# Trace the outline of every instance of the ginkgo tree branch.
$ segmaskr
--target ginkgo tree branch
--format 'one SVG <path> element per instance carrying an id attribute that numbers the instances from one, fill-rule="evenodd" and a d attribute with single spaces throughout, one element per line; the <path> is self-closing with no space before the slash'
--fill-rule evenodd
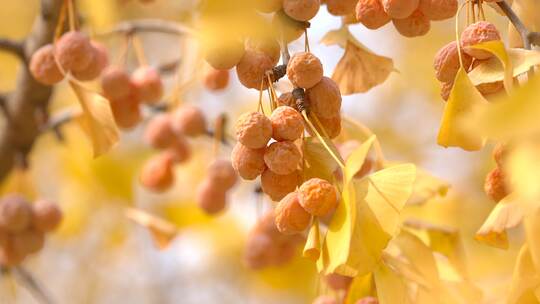
<path id="1" fill-rule="evenodd" d="M 0 50 L 12 53 L 20 58 L 24 58 L 24 42 L 20 41 L 18 41 L 6 38 L 0 38 Z"/>
<path id="2" fill-rule="evenodd" d="M 103 36 L 103 37 L 120 34 L 127 35 L 132 35 L 132 34 L 148 32 L 155 33 L 160 33 L 173 35 L 177 35 L 181 36 L 186 34 L 195 35 L 195 31 L 192 29 L 182 24 L 177 22 L 155 19 L 139 19 L 137 20 L 127 21 L 120 23 L 112 29 L 108 31 L 98 34 L 98 36 Z"/>
<path id="3" fill-rule="evenodd" d="M 22 44 L 3 39 L 4 49 L 13 51 L 23 58 L 23 65 L 17 77 L 15 90 L 5 98 L 3 104 L 8 119 L 3 120 L 2 128 L 0 132 L 0 181 L 5 178 L 17 162 L 23 165 L 27 163 L 27 156 L 40 132 L 40 126 L 36 115 L 48 108 L 48 104 L 54 88 L 39 83 L 32 77 L 27 64 L 31 56 L 37 49 L 53 40 L 56 25 L 63 0 L 41 0 L 41 9 L 34 22 L 33 28 Z"/>
<path id="4" fill-rule="evenodd" d="M 520 35 L 523 42 L 524 49 L 531 50 L 531 33 L 526 27 L 521 20 L 506 1 L 502 1 L 496 2 L 501 9 L 513 25 Z M 539 33 L 534 33 L 537 35 Z M 537 42 L 539 41 L 534 41 Z"/>

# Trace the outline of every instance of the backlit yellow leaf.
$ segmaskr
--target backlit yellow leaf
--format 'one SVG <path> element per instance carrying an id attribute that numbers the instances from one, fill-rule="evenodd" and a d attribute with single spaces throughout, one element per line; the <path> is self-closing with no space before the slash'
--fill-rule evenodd
<path id="1" fill-rule="evenodd" d="M 531 292 L 538 288 L 540 284 L 540 274 L 535 267 L 528 245 L 524 244 L 522 247 L 518 256 L 516 266 L 515 266 L 510 290 L 507 303 L 510 304 L 518 303 L 529 304 L 534 302 L 530 301 L 524 302 L 522 299 L 527 292 Z"/>
<path id="2" fill-rule="evenodd" d="M 345 49 L 350 36 L 350 32 L 348 31 L 347 27 L 341 27 L 340 29 L 328 31 L 323 37 L 321 40 L 321 43 L 327 45 L 337 45 Z"/>
<path id="3" fill-rule="evenodd" d="M 504 70 L 504 85 L 507 92 L 511 91 L 513 84 L 513 72 L 512 63 L 506 51 L 504 44 L 501 40 L 492 40 L 494 41 L 489 41 L 478 44 L 470 47 L 477 49 L 485 50 L 491 53 L 502 63 Z"/>
<path id="4" fill-rule="evenodd" d="M 505 70 L 500 60 L 496 57 L 492 57 L 484 61 L 467 74 L 474 85 L 478 85 L 484 83 L 489 83 L 504 80 L 505 74 Z M 507 54 L 512 65 L 513 72 L 511 75 L 515 77 L 526 72 L 532 67 L 540 65 L 540 51 L 511 48 L 507 50 Z"/>
<path id="5" fill-rule="evenodd" d="M 420 205 L 425 203 L 431 199 L 438 197 L 445 197 L 450 187 L 450 184 L 430 174 L 426 171 L 422 169 L 417 168 L 416 178 L 411 198 L 408 200 L 407 204 L 412 205 Z"/>
<path id="6" fill-rule="evenodd" d="M 132 208 L 128 208 L 125 212 L 126 217 L 132 220 L 136 223 L 148 229 L 150 233 L 151 233 L 156 245 L 160 249 L 165 249 L 176 236 L 177 236 L 178 230 L 175 225 L 163 219 L 141 210 Z"/>
<path id="7" fill-rule="evenodd" d="M 488 103 L 478 91 L 469 79 L 465 71 L 461 67 L 456 76 L 455 81 L 448 100 L 445 106 L 444 112 L 440 127 L 437 141 L 439 145 L 446 147 L 459 147 L 465 150 L 472 151 L 481 149 L 484 145 L 485 141 L 481 136 L 473 133 L 470 128 L 464 126 L 463 118 L 473 111 L 475 107 Z"/>
<path id="8" fill-rule="evenodd" d="M 499 248 L 506 249 L 508 248 L 508 242 L 506 230 L 514 227 L 521 223 L 523 216 L 523 212 L 520 205 L 515 200 L 515 196 L 511 194 L 500 201 L 491 212 L 480 229 L 476 233 L 475 238 L 479 241 L 488 245 Z"/>
<path id="9" fill-rule="evenodd" d="M 320 255 L 321 245 L 319 223 L 318 219 L 315 219 L 312 224 L 303 250 L 303 255 L 304 257 L 314 261 L 317 261 Z"/>
<path id="10" fill-rule="evenodd" d="M 403 304 L 412 303 L 410 298 L 408 294 L 407 287 L 402 277 L 399 276 L 383 263 L 380 263 L 373 273 L 379 302 L 381 304 Z"/>
<path id="11" fill-rule="evenodd" d="M 303 171 L 304 177 L 307 179 L 315 177 L 321 178 L 326 180 L 332 182 L 334 178 L 334 173 L 338 166 L 336 162 L 325 148 L 316 138 L 312 137 L 307 137 L 304 141 L 304 145 L 303 149 L 304 157 L 306 162 L 306 166 Z"/>
<path id="12" fill-rule="evenodd" d="M 400 248 L 401 252 L 422 275 L 427 281 L 436 286 L 439 279 L 439 276 L 435 259 L 434 260 L 433 254 L 429 247 L 413 234 L 403 229 L 400 234 L 396 237 L 394 241 L 398 246 Z"/>
<path id="13" fill-rule="evenodd" d="M 79 120 L 80 123 L 83 129 L 91 139 L 94 157 L 97 157 L 107 152 L 116 144 L 119 139 L 119 133 L 112 114 L 109 103 L 107 100 L 98 94 L 89 91 L 74 81 L 69 81 L 69 83 L 76 95 L 82 108 L 83 113 Z"/>
<path id="14" fill-rule="evenodd" d="M 346 177 L 345 183 L 349 183 L 354 177 L 362 167 L 369 151 L 377 136 L 373 135 L 366 140 L 362 146 L 352 152 L 348 158 L 346 162 L 345 175 L 345 179 Z"/>
<path id="15" fill-rule="evenodd" d="M 356 304 L 359 299 L 369 296 L 373 296 L 374 291 L 373 276 L 371 272 L 363 276 L 358 276 L 354 278 L 350 286 L 345 300 L 345 304 Z"/>
<path id="16" fill-rule="evenodd" d="M 506 167 L 511 185 L 513 191 L 519 195 L 522 205 L 528 209 L 539 206 L 540 194 L 540 142 L 536 141 L 528 141 L 522 143 L 514 148 L 510 154 Z M 527 204 L 528 202 L 532 202 L 532 206 Z"/>

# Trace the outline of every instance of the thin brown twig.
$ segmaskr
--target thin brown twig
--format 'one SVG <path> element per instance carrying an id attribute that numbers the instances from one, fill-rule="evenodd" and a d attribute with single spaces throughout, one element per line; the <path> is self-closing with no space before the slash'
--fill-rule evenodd
<path id="1" fill-rule="evenodd" d="M 187 26 L 177 22 L 155 19 L 140 19 L 136 20 L 128 21 L 119 24 L 111 30 L 101 33 L 97 34 L 97 36 L 106 37 L 112 36 L 120 34 L 125 35 L 131 35 L 137 33 L 143 33 L 145 32 L 160 33 L 181 36 L 187 34 L 192 35 L 196 35 L 195 31 Z"/>
<path id="2" fill-rule="evenodd" d="M 32 274 L 25 269 L 21 266 L 13 267 L 13 273 L 19 281 L 21 285 L 30 291 L 30 292 L 39 303 L 48 304 L 52 304 L 53 302 L 50 297 L 32 275 Z"/>
<path id="3" fill-rule="evenodd" d="M 24 50 L 24 41 L 17 41 L 12 39 L 4 38 L 0 38 L 0 50 L 6 51 L 11 53 L 24 60 L 25 59 Z"/>
<path id="4" fill-rule="evenodd" d="M 503 0 L 503 1 L 496 2 L 501 9 L 513 25 L 520 35 L 523 42 L 524 49 L 530 50 L 531 48 L 530 32 L 523 23 L 507 2 Z"/>

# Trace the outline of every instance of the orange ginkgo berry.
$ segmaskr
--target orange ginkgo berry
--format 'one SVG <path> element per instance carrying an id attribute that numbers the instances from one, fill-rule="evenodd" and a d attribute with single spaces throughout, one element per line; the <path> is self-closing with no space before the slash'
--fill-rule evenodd
<path id="1" fill-rule="evenodd" d="M 35 202 L 32 206 L 32 227 L 40 231 L 45 232 L 49 232 L 57 228 L 62 220 L 63 214 L 59 207 L 54 203 L 48 200 L 40 199 Z"/>
<path id="2" fill-rule="evenodd" d="M 271 37 L 251 37 L 247 39 L 245 43 L 245 49 L 249 51 L 259 52 L 264 54 L 272 58 L 273 65 L 278 63 L 281 55 L 281 51 L 280 46 L 276 39 L 270 36 Z"/>
<path id="3" fill-rule="evenodd" d="M 140 101 L 136 91 L 132 91 L 128 96 L 122 98 L 116 99 L 110 99 L 110 104 L 113 116 L 116 123 L 121 129 L 128 130 L 133 128 L 139 124 L 142 119 L 142 115 L 140 107 Z"/>
<path id="4" fill-rule="evenodd" d="M 296 102 L 295 98 L 293 97 L 292 92 L 287 92 L 281 94 L 276 101 L 278 106 L 286 106 L 291 107 L 295 109 L 297 109 Z"/>
<path id="5" fill-rule="evenodd" d="M 167 114 L 163 113 L 157 115 L 151 119 L 146 127 L 144 134 L 144 141 L 149 145 L 154 148 L 159 149 L 163 149 L 167 148 L 171 146 L 175 143 L 177 136 L 172 127 L 172 123 L 171 116 Z"/>
<path id="6" fill-rule="evenodd" d="M 166 153 L 160 153 L 152 158 L 145 164 L 143 168 L 140 176 L 140 180 L 141 184 L 151 191 L 158 192 L 162 192 L 170 188 L 174 182 L 173 164 L 173 160 L 170 154 Z"/>
<path id="7" fill-rule="evenodd" d="M 279 231 L 284 234 L 294 234 L 299 233 L 303 231 L 308 227 L 311 220 L 311 215 L 307 212 L 302 207 L 299 202 L 298 193 L 292 192 L 285 196 L 278 204 L 274 211 L 275 213 L 275 220 L 276 226 Z"/>
<path id="8" fill-rule="evenodd" d="M 102 72 L 101 79 L 101 84 L 103 92 L 106 97 L 110 99 L 121 99 L 126 98 L 131 95 L 133 90 L 134 90 L 134 86 L 132 85 L 130 76 L 124 68 L 117 66 L 109 66 Z"/>
<path id="9" fill-rule="evenodd" d="M 339 114 L 341 106 L 342 99 L 339 87 L 331 78 L 323 77 L 321 81 L 311 88 L 306 90 L 307 100 L 310 110 L 320 118 L 330 118 Z"/>
<path id="10" fill-rule="evenodd" d="M 216 184 L 213 180 L 206 179 L 199 186 L 197 190 L 197 195 L 196 199 L 198 206 L 202 209 L 208 214 L 213 215 L 218 213 L 224 210 L 226 206 L 226 192 L 221 186 Z"/>
<path id="11" fill-rule="evenodd" d="M 63 80 L 64 76 L 60 70 L 55 59 L 54 48 L 53 44 L 47 44 L 38 49 L 32 56 L 30 61 L 29 68 L 34 78 L 39 82 L 46 85 L 53 85 Z"/>
<path id="12" fill-rule="evenodd" d="M 246 50 L 244 55 L 236 67 L 237 76 L 241 84 L 248 88 L 259 90 L 268 88 L 268 81 L 266 81 L 266 72 L 271 71 L 275 64 L 273 58 L 265 53 L 253 50 Z"/>
<path id="13" fill-rule="evenodd" d="M 30 226 L 32 217 L 32 211 L 31 206 L 27 200 L 21 196 L 15 194 L 7 195 L 0 200 L 0 226 L 10 232 L 20 232 L 26 229 Z"/>
<path id="14" fill-rule="evenodd" d="M 491 171 L 486 177 L 484 188 L 485 192 L 493 201 L 498 202 L 508 195 L 508 189 L 506 185 L 506 176 L 501 168 L 497 167 Z"/>
<path id="15" fill-rule="evenodd" d="M 347 290 L 352 282 L 352 278 L 350 277 L 345 276 L 333 273 L 333 274 L 326 275 L 324 278 L 329 287 L 335 290 Z"/>
<path id="16" fill-rule="evenodd" d="M 92 63 L 93 55 L 93 48 L 87 35 L 78 31 L 71 31 L 62 35 L 55 45 L 55 51 L 56 57 L 61 67 L 66 71 L 81 71 L 87 68 Z"/>
<path id="17" fill-rule="evenodd" d="M 73 76 L 79 80 L 84 81 L 94 80 L 99 77 L 104 69 L 109 65 L 109 61 L 108 52 L 104 45 L 95 41 L 91 41 L 92 51 L 92 60 L 88 67 L 82 70 L 78 71 L 73 71 Z"/>
<path id="18" fill-rule="evenodd" d="M 394 26 L 398 32 L 402 35 L 406 37 L 411 37 L 422 36 L 428 33 L 430 29 L 430 22 L 429 18 L 424 15 L 421 11 L 417 9 L 409 16 L 403 19 L 392 19 Z"/>
<path id="19" fill-rule="evenodd" d="M 134 85 L 142 101 L 149 104 L 154 104 L 160 101 L 163 95 L 163 84 L 159 72 L 155 69 L 151 67 L 147 66 L 141 66 L 134 71 L 131 78 Z"/>
<path id="20" fill-rule="evenodd" d="M 205 88 L 211 91 L 220 91 L 224 89 L 228 86 L 229 82 L 230 76 L 229 70 L 220 70 L 210 67 L 205 71 L 204 79 L 203 83 Z"/>
<path id="21" fill-rule="evenodd" d="M 293 55 L 288 63 L 287 68 L 287 75 L 292 84 L 297 87 L 308 89 L 314 86 L 321 81 L 323 74 L 323 69 L 321 61 L 314 55 L 309 52 L 300 52 Z"/>
<path id="22" fill-rule="evenodd" d="M 366 28 L 371 29 L 377 29 L 381 27 L 390 22 L 391 18 L 384 10 L 382 5 L 381 0 L 359 0 L 356 7 L 356 16 L 357 20 L 363 24 Z"/>
<path id="23" fill-rule="evenodd" d="M 508 144 L 507 144 L 503 142 L 498 142 L 500 143 L 497 143 L 492 152 L 492 156 L 495 161 L 499 167 L 503 167 L 507 157 L 508 153 Z"/>
<path id="24" fill-rule="evenodd" d="M 461 65 L 460 64 L 459 55 L 457 45 L 455 41 L 452 41 L 440 49 L 435 56 L 433 65 L 436 73 L 436 77 L 439 81 L 444 82 L 453 82 L 458 71 Z M 473 58 L 462 51 L 461 52 L 464 68 L 466 69 L 470 66 Z"/>
<path id="25" fill-rule="evenodd" d="M 501 39 L 500 34 L 494 24 L 487 21 L 478 21 L 478 22 L 471 24 L 464 29 L 461 35 L 461 44 L 463 47 L 465 52 L 471 56 L 477 59 L 487 59 L 493 56 L 491 52 L 483 50 L 477 49 L 470 47 L 484 42 L 500 40 Z"/>
<path id="26" fill-rule="evenodd" d="M 304 130 L 303 119 L 301 115 L 293 108 L 286 106 L 280 106 L 273 111 L 270 118 L 272 125 L 272 136 L 275 140 L 280 141 L 288 140 L 293 141 L 301 137 Z"/>
<path id="27" fill-rule="evenodd" d="M 258 112 L 249 112 L 241 115 L 238 119 L 235 126 L 236 136 L 239 142 L 245 146 L 252 149 L 256 149 L 265 147 L 272 136 L 272 124 L 270 119 L 263 114 Z"/>
<path id="28" fill-rule="evenodd" d="M 280 200 L 288 194 L 294 191 L 298 185 L 300 181 L 300 176 L 299 171 L 294 171 L 293 173 L 285 175 L 279 175 L 268 169 L 266 169 L 261 175 L 261 187 L 264 193 L 266 193 L 272 200 L 276 201 Z"/>
<path id="29" fill-rule="evenodd" d="M 26 229 L 28 230 L 13 235 L 13 247 L 15 251 L 21 254 L 26 255 L 35 253 L 39 251 L 43 248 L 45 241 L 45 236 L 43 232 L 30 229 Z"/>
<path id="30" fill-rule="evenodd" d="M 251 149 L 245 146 L 238 142 L 233 149 L 231 154 L 231 158 L 232 164 L 237 173 L 245 180 L 253 180 L 258 176 L 265 170 L 266 166 L 264 161 L 264 157 L 265 149 Z"/>
<path id="31" fill-rule="evenodd" d="M 207 173 L 207 179 L 212 180 L 213 184 L 225 190 L 228 190 L 233 187 L 236 183 L 238 179 L 238 175 L 232 165 L 231 160 L 220 159 L 216 159 L 208 166 Z"/>
<path id="32" fill-rule="evenodd" d="M 350 14 L 354 11 L 358 0 L 326 0 L 327 9 L 330 14 L 337 16 L 342 16 Z"/>
<path id="33" fill-rule="evenodd" d="M 336 208 L 338 201 L 338 195 L 335 187 L 327 181 L 317 178 L 312 178 L 301 185 L 298 192 L 299 194 L 299 201 L 303 208 L 309 213 L 315 216 L 324 216 L 330 213 Z"/>
<path id="34" fill-rule="evenodd" d="M 458 0 L 420 0 L 419 7 L 422 13 L 426 16 L 431 20 L 442 20 L 451 18 L 455 16 L 457 12 L 458 6 Z"/>
<path id="35" fill-rule="evenodd" d="M 176 109 L 172 114 L 172 123 L 173 129 L 177 132 L 185 135 L 189 137 L 193 137 L 201 135 L 206 133 L 207 129 L 207 124 L 205 116 L 201 109 L 197 107 L 189 105 L 184 105 Z"/>
<path id="36" fill-rule="evenodd" d="M 417 9 L 419 4 L 419 0 L 382 0 L 382 4 L 385 11 L 391 18 L 396 19 L 403 19 L 409 17 Z"/>
<path id="37" fill-rule="evenodd" d="M 297 146 L 293 142 L 289 141 L 283 141 L 281 142 L 275 142 L 269 145 L 266 150 L 264 156 L 264 160 L 267 167 L 275 173 L 282 175 L 290 174 L 297 170 L 299 164 L 301 159 L 301 154 Z"/>
<path id="38" fill-rule="evenodd" d="M 301 21 L 307 21 L 315 17 L 319 10 L 320 6 L 320 0 L 283 0 L 283 9 L 286 14 L 290 17 L 296 20 Z"/>

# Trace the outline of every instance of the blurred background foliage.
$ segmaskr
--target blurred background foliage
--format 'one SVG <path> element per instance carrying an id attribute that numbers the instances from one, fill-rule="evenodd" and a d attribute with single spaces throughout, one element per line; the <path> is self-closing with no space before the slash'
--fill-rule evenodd
<path id="1" fill-rule="evenodd" d="M 196 139 L 192 145 L 197 151 L 189 163 L 177 168 L 175 188 L 162 195 L 151 194 L 138 184 L 138 173 L 143 163 L 153 152 L 141 143 L 141 128 L 123 135 L 121 143 L 110 153 L 93 161 L 90 145 L 77 125 L 69 125 L 64 129 L 65 141 L 60 143 L 51 133 L 40 138 L 31 156 L 31 168 L 26 172 L 15 171 L 2 186 L 2 193 L 19 190 L 32 197 L 40 196 L 56 199 L 64 210 L 65 220 L 56 234 L 52 236 L 41 253 L 27 261 L 27 267 L 59 303 L 307 303 L 322 287 L 313 264 L 299 256 L 285 268 L 272 268 L 257 272 L 250 271 L 242 263 L 243 246 L 247 231 L 271 202 L 261 203 L 254 191 L 256 184 L 241 183 L 230 198 L 230 210 L 216 218 L 207 217 L 194 203 L 194 190 L 204 175 L 204 169 L 211 156 L 211 143 L 204 139 Z M 344 98 L 343 112 L 367 125 L 377 134 L 389 159 L 413 162 L 450 183 L 452 187 L 447 197 L 435 199 L 424 205 L 406 207 L 403 219 L 417 218 L 458 228 L 464 243 L 471 277 L 491 296 L 484 303 L 498 303 L 507 289 L 522 232 L 512 231 L 510 250 L 504 251 L 487 247 L 474 241 L 474 235 L 493 206 L 482 191 L 484 176 L 494 166 L 488 147 L 476 154 L 454 149 L 445 149 L 436 145 L 436 134 L 444 105 L 432 67 L 433 57 L 439 48 L 454 38 L 454 22 L 434 22 L 428 35 L 412 39 L 402 37 L 389 25 L 375 31 L 367 30 L 361 24 L 350 27 L 353 34 L 375 53 L 391 57 L 397 69 L 386 82 L 367 93 Z M 108 30 L 120 21 L 139 18 L 157 18 L 189 23 L 194 17 L 195 1 L 159 0 L 148 6 L 132 0 L 83 0 L 78 2 L 85 30 L 92 34 Z M 211 118 L 225 111 L 233 119 L 246 109 L 254 109 L 258 95 L 239 86 L 237 80 L 225 93 L 210 94 L 197 85 L 184 98 L 183 102 L 199 104 Z M 14 1 L 0 0 L 0 36 L 21 39 L 28 32 L 39 9 L 39 0 Z M 122 209 L 127 206 L 138 207 L 168 219 L 180 228 L 179 236 L 165 251 L 158 251 L 147 230 L 126 219 Z M 327 30 L 339 28 L 340 19 L 330 16 L 323 7 L 308 30 L 312 51 L 322 59 L 326 74 L 330 75 L 343 51 L 336 46 L 323 46 L 318 43 Z M 152 65 L 183 57 L 176 38 L 159 34 L 143 34 L 146 51 Z M 13 56 L 0 52 L 0 92 L 13 89 L 19 64 Z M 1 278 L 1 294 L 9 301 L 17 298 L 16 303 L 33 303 L 31 296 L 24 289 L 14 288 L 9 278 Z M 52 105 L 52 113 L 78 104 L 64 83 L 56 91 Z M 117 60 L 122 39 L 117 37 L 103 41 L 112 49 L 112 61 Z M 204 11 L 213 14 L 224 5 L 228 10 L 230 1 L 211 1 Z M 505 20 L 488 9 L 488 19 L 506 30 Z M 292 51 L 301 50 L 304 44 L 297 42 L 292 44 Z M 227 158 L 228 149 L 222 152 Z"/>

